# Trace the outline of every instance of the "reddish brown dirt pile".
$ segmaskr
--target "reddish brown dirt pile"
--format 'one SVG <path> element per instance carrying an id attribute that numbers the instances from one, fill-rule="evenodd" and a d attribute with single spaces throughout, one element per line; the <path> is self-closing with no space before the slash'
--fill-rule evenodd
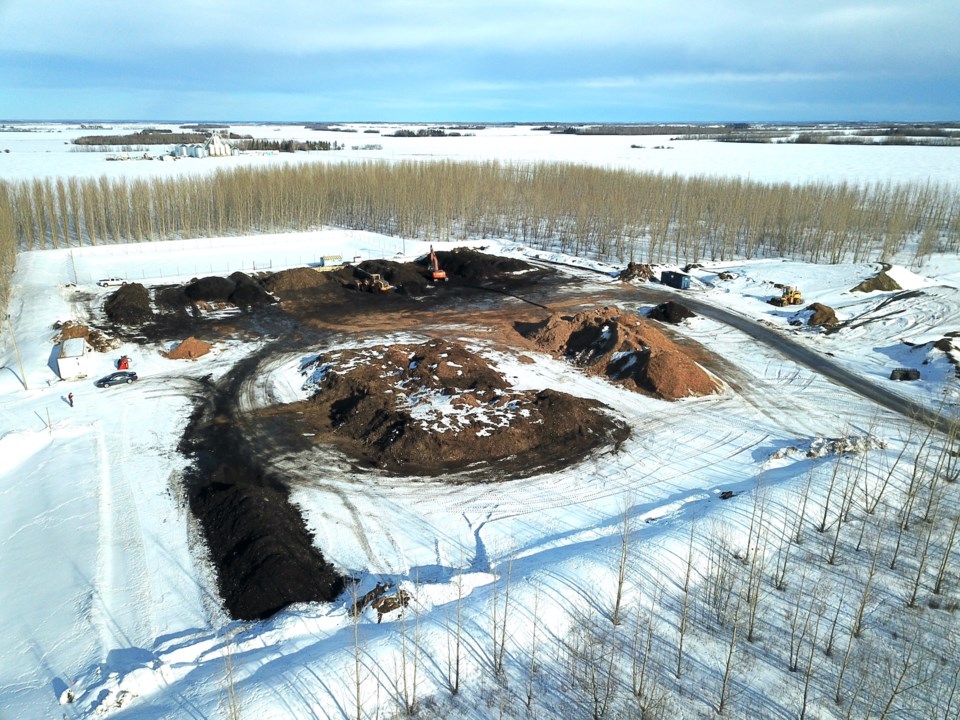
<path id="1" fill-rule="evenodd" d="M 128 283 L 121 286 L 109 296 L 104 305 L 104 309 L 109 319 L 116 323 L 127 325 L 139 324 L 148 321 L 153 317 L 154 313 L 151 307 L 149 293 L 144 285 L 137 283 Z"/>
<path id="2" fill-rule="evenodd" d="M 833 327 L 839 324 L 839 321 L 834 310 L 830 307 L 820 303 L 813 303 L 806 308 L 813 312 L 808 321 L 808 326 L 812 326 Z"/>
<path id="3" fill-rule="evenodd" d="M 672 301 L 668 301 L 653 308 L 647 315 L 648 318 L 659 321 L 673 324 L 677 324 L 688 318 L 695 317 L 695 314 L 682 304 Z"/>
<path id="4" fill-rule="evenodd" d="M 180 343 L 177 347 L 163 355 L 170 359 L 196 359 L 208 353 L 212 349 L 212 345 L 194 337 L 189 337 Z"/>
<path id="5" fill-rule="evenodd" d="M 118 342 L 98 330 L 90 328 L 84 324 L 72 321 L 54 324 L 54 329 L 59 331 L 53 341 L 59 343 L 70 338 L 83 338 L 98 352 L 107 352 L 119 346 Z"/>
<path id="6" fill-rule="evenodd" d="M 614 307 L 606 307 L 569 316 L 554 315 L 525 333 L 538 348 L 555 356 L 568 358 L 591 374 L 604 375 L 629 387 L 671 400 L 714 393 L 718 390 L 717 383 L 670 339 L 642 318 Z"/>
<path id="7" fill-rule="evenodd" d="M 419 345 L 399 345 L 340 351 L 317 357 L 303 368 L 308 385 L 317 390 L 310 400 L 265 411 L 262 416 L 274 419 L 281 415 L 298 423 L 299 436 L 313 434 L 318 442 L 333 442 L 344 452 L 388 471 L 415 474 L 434 474 L 450 471 L 482 472 L 485 480 L 530 473 L 571 464 L 596 447 L 625 439 L 628 428 L 601 412 L 602 404 L 554 391 L 513 391 L 501 374 L 478 355 L 455 343 L 435 341 Z M 496 463 L 496 473 L 490 474 L 491 463 Z"/>

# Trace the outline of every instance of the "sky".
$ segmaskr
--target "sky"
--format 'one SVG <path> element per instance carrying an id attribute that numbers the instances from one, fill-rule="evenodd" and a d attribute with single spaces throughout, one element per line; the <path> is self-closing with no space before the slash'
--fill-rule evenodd
<path id="1" fill-rule="evenodd" d="M 113 0 L 0 0 L 0 120 L 154 120 L 459 122 L 601 122 L 889 120 L 960 120 L 960 7 L 955 0 L 893 0 L 870 2 L 843 0 L 547 0 L 367 0 L 357 3 L 310 0 L 230 0 L 153 0 L 148 3 Z"/>

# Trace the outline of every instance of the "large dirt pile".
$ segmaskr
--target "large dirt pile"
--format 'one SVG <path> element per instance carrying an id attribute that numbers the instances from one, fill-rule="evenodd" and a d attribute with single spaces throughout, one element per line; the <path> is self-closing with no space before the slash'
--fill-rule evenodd
<path id="1" fill-rule="evenodd" d="M 813 312 L 808 320 L 808 326 L 834 327 L 839 324 L 839 320 L 836 315 L 834 309 L 818 302 L 814 302 L 805 309 Z"/>
<path id="2" fill-rule="evenodd" d="M 265 277 L 262 281 L 263 286 L 268 292 L 283 297 L 287 294 L 320 287 L 341 285 L 344 281 L 343 270 L 334 270 L 320 271 L 307 267 L 300 267 L 273 273 Z"/>
<path id="3" fill-rule="evenodd" d="M 211 561 L 216 569 L 218 589 L 231 618 L 242 620 L 256 620 L 266 618 L 291 603 L 314 601 L 332 601 L 343 591 L 344 579 L 324 558 L 305 524 L 298 508 L 290 502 L 289 491 L 281 479 L 266 475 L 235 425 L 223 421 L 229 414 L 230 395 L 215 392 L 208 413 L 202 412 L 207 403 L 200 403 L 181 441 L 180 450 L 195 461 L 185 472 L 190 507 L 202 530 Z"/>
<path id="4" fill-rule="evenodd" d="M 601 411 L 601 404 L 551 390 L 537 391 L 512 391 L 504 377 L 484 359 L 456 343 L 435 341 L 419 345 L 384 346 L 335 352 L 318 357 L 303 368 L 308 384 L 315 392 L 310 400 L 265 411 L 263 416 L 275 419 L 279 413 L 297 420 L 300 436 L 313 434 L 318 442 L 331 442 L 350 455 L 389 471 L 410 474 L 436 474 L 448 471 L 465 471 L 489 480 L 568 465 L 596 447 L 625 439 L 628 429 Z"/>
<path id="5" fill-rule="evenodd" d="M 154 313 L 151 307 L 149 293 L 144 285 L 137 283 L 128 283 L 121 286 L 108 297 L 104 305 L 104 309 L 109 319 L 116 323 L 127 325 L 139 324 L 153 319 Z"/>
<path id="6" fill-rule="evenodd" d="M 208 343 L 191 336 L 183 341 L 170 351 L 162 354 L 169 359 L 195 359 L 209 353 L 213 346 Z"/>
<path id="7" fill-rule="evenodd" d="M 602 375 L 636 389 L 669 400 L 718 392 L 718 385 L 712 377 L 685 354 L 672 340 L 639 316 L 613 307 L 606 307 L 569 316 L 554 314 L 542 323 L 526 330 L 525 334 L 541 350 L 559 357 L 566 357 L 591 374 Z"/>
<path id="8" fill-rule="evenodd" d="M 246 274 L 238 271 L 227 277 L 213 276 L 201 278 L 188 283 L 183 289 L 184 294 L 192 302 L 228 302 L 240 307 L 249 307 L 266 305 L 275 302 L 274 298 L 260 285 L 258 281 Z"/>
<path id="9" fill-rule="evenodd" d="M 657 306 L 647 313 L 647 318 L 673 324 L 678 324 L 684 320 L 697 316 L 693 312 L 680 303 L 671 300 Z"/>
<path id="10" fill-rule="evenodd" d="M 398 263 L 393 261 L 380 259 L 371 259 L 358 264 L 359 271 L 354 273 L 355 279 L 361 280 L 368 278 L 370 274 L 379 274 L 401 292 L 412 293 L 421 293 L 431 281 L 427 277 L 424 270 L 413 263 Z"/>
<path id="11" fill-rule="evenodd" d="M 902 290 L 901 286 L 891 277 L 885 271 L 881 271 L 876 276 L 866 279 L 850 290 L 854 292 L 891 291 Z"/>
<path id="12" fill-rule="evenodd" d="M 450 276 L 455 276 L 471 283 L 507 280 L 517 275 L 539 270 L 523 260 L 487 254 L 479 251 L 466 248 L 458 248 L 452 251 L 436 252 L 440 267 Z"/>

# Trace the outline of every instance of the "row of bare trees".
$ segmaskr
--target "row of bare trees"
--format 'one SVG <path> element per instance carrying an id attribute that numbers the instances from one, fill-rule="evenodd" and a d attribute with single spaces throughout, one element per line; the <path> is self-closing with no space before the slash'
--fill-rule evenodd
<path id="1" fill-rule="evenodd" d="M 520 600 L 510 586 L 517 582 L 511 561 L 505 563 L 489 594 L 488 623 L 477 617 L 464 625 L 460 589 L 445 626 L 446 645 L 438 648 L 437 673 L 429 703 L 411 704 L 404 672 L 396 670 L 396 715 L 447 717 L 467 697 L 482 697 L 492 716 L 589 718 L 702 716 L 739 717 L 960 717 L 960 635 L 956 610 L 960 605 L 960 571 L 956 542 L 960 518 L 960 441 L 956 427 L 944 436 L 915 424 L 904 432 L 901 449 L 866 443 L 808 462 L 817 479 L 802 485 L 797 496 L 769 490 L 760 477 L 751 497 L 713 521 L 695 521 L 688 536 L 675 546 L 676 562 L 652 565 L 637 537 L 645 531 L 625 509 L 617 540 L 610 547 L 607 576 L 582 589 L 583 598 L 545 598 L 568 609 L 570 631 L 559 636 L 538 617 L 546 595 L 540 586 Z M 398 660 L 415 679 L 417 650 L 405 645 L 405 625 Z M 462 649 L 470 647 L 471 673 L 461 674 Z M 368 717 L 357 702 L 357 717 Z"/>
<path id="2" fill-rule="evenodd" d="M 914 239 L 919 258 L 937 251 L 960 249 L 960 199 L 955 189 L 938 184 L 766 184 L 735 178 L 681 177 L 560 163 L 510 164 L 495 162 L 375 162 L 352 164 L 317 164 L 223 170 L 207 177 L 141 179 L 47 178 L 0 183 L 0 238 L 6 275 L 10 243 L 19 250 L 310 229 L 324 224 L 420 238 L 502 237 L 608 259 L 677 263 L 763 256 L 785 256 L 817 262 L 859 261 L 891 256 Z"/>

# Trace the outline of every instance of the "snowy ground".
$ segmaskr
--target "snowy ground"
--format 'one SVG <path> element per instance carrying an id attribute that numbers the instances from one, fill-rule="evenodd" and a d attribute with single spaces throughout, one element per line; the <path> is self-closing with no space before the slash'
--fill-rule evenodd
<path id="1" fill-rule="evenodd" d="M 730 717 L 797 717 L 803 676 L 783 667 L 799 608 L 824 636 L 836 606 L 837 644 L 811 694 L 811 717 L 879 716 L 888 698 L 847 674 L 843 704 L 832 697 L 841 657 L 893 689 L 911 625 L 944 660 L 923 680 L 891 698 L 890 717 L 956 717 L 956 616 L 933 608 L 958 602 L 960 577 L 945 553 L 949 589 L 935 598 L 930 589 L 936 562 L 916 565 L 923 544 L 943 549 L 957 511 L 956 485 L 947 485 L 935 504 L 934 483 L 916 503 L 939 509 L 940 524 L 916 522 L 907 532 L 900 567 L 893 571 L 896 515 L 920 450 L 945 446 L 937 437 L 926 447 L 921 429 L 717 321 L 696 317 L 679 328 L 729 361 L 723 395 L 668 404 L 626 393 L 545 356 L 525 365 L 483 343 L 464 326 L 449 329 L 489 355 L 520 389 L 551 387 L 603 401 L 635 430 L 627 443 L 561 472 L 491 486 L 446 486 L 435 481 L 355 477 L 344 460 L 329 461 L 326 482 L 294 493 L 324 555 L 368 590 L 383 579 L 401 584 L 415 596 L 412 613 L 351 618 L 350 601 L 292 607 L 261 623 L 233 623 L 224 615 L 178 480 L 185 461 L 176 451 L 198 377 L 221 374 L 258 345 L 237 340 L 196 361 L 168 361 L 157 347 L 127 345 L 98 358 L 88 380 L 62 383 L 53 369 L 55 321 L 85 318 L 111 290 L 95 287 L 98 278 L 116 276 L 149 284 L 203 275 L 299 266 L 334 253 L 350 258 L 414 256 L 427 250 L 423 243 L 360 232 L 327 230 L 274 237 L 211 239 L 24 253 L 19 259 L 9 318 L 0 328 L 0 539 L 0 603 L 5 617 L 0 662 L 0 717 L 385 717 L 401 713 L 413 687 L 427 717 L 593 717 L 588 685 L 574 670 L 587 651 L 573 640 L 611 612 L 626 513 L 631 554 L 622 603 L 632 618 L 652 618 L 652 648 L 669 717 L 711 716 L 730 647 L 740 647 Z M 491 127 L 471 137 L 409 139 L 262 126 L 232 128 L 264 137 L 337 140 L 349 149 L 330 153 L 195 160 L 106 162 L 102 153 L 72 153 L 65 140 L 89 131 L 46 124 L 36 132 L 0 133 L 0 178 L 205 173 L 230 164 L 448 158 L 532 161 L 555 159 L 686 175 L 720 174 L 772 181 L 956 181 L 960 160 L 955 148 L 740 145 L 634 137 L 569 137 L 536 132 L 529 127 Z M 892 292 L 852 293 L 850 288 L 879 270 L 875 264 L 819 266 L 777 261 L 735 262 L 695 269 L 691 296 L 773 326 L 862 376 L 935 408 L 956 414 L 958 381 L 945 353 L 926 344 L 960 328 L 960 259 L 936 255 L 922 267 L 889 271 L 913 297 Z M 768 577 L 784 558 L 782 538 L 806 526 L 805 542 L 792 547 L 792 596 L 765 587 L 760 641 L 743 646 L 701 608 L 691 621 L 682 681 L 674 677 L 687 559 L 696 567 L 691 583 L 706 599 L 719 571 L 712 549 L 718 538 L 741 554 L 749 547 L 761 498 Z M 811 529 L 820 516 L 834 518 L 841 490 L 829 491 L 838 469 L 856 476 L 857 506 L 869 504 L 889 476 L 891 488 L 873 516 L 854 509 L 852 522 L 841 525 L 839 562 L 825 564 L 831 537 Z M 831 305 L 848 325 L 836 334 L 790 324 L 798 310 L 767 305 L 776 283 L 799 285 L 806 299 Z M 303 397 L 298 355 L 264 366 L 254 399 Z M 100 391 L 91 385 L 125 352 L 143 379 L 135 384 Z M 459 696 L 449 692 L 456 627 L 463 627 Z M 922 611 L 902 609 L 912 573 L 925 581 Z M 868 602 L 863 644 L 847 637 L 861 594 Z M 822 439 L 851 438 L 869 451 L 837 456 Z M 887 376 L 898 365 L 921 369 L 921 381 L 896 385 Z M 874 580 L 864 548 L 875 545 L 884 559 Z M 539 252 L 540 258 L 611 271 L 593 264 Z M 525 249 L 503 242 L 501 253 L 523 255 Z M 494 631 L 509 610 L 503 642 Z M 380 143 L 383 150 L 350 150 L 364 143 Z M 598 292 L 612 280 L 592 273 Z M 528 686 L 537 692 L 528 712 L 525 701 Z M 812 613 L 814 599 L 830 610 Z M 497 672 L 498 647 L 507 651 Z"/>
<path id="2" fill-rule="evenodd" d="M 263 624 L 237 624 L 224 617 L 177 483 L 184 462 L 175 449 L 190 406 L 191 384 L 203 374 L 220 375 L 257 343 L 228 343 L 196 362 L 166 360 L 158 348 L 126 346 L 98 359 L 89 381 L 60 382 L 50 366 L 54 321 L 85 318 L 85 294 L 107 295 L 91 281 L 105 275 L 151 280 L 240 268 L 296 265 L 323 254 L 384 255 L 422 250 L 416 243 L 363 233 L 330 230 L 285 236 L 282 244 L 250 238 L 35 252 L 21 255 L 10 313 L 28 388 L 20 384 L 20 362 L 6 341 L 0 359 L 0 486 L 6 511 L 0 516 L 2 600 L 7 622 L 0 657 L 0 707 L 5 717 L 92 717 L 122 710 L 123 717 L 230 717 L 238 705 L 244 717 L 355 717 L 355 657 L 362 654 L 361 703 L 365 716 L 397 709 L 399 655 L 414 633 L 413 620 L 364 614 L 355 631 L 348 602 L 291 607 Z M 740 392 L 669 404 L 628 393 L 546 357 L 524 365 L 468 336 L 466 340 L 489 355 L 519 388 L 553 388 L 602 401 L 628 421 L 634 431 L 628 443 L 563 471 L 492 486 L 448 486 L 436 481 L 356 477 L 345 462 L 327 468 L 327 481 L 294 493 L 325 556 L 369 590 L 378 579 L 401 583 L 415 595 L 419 661 L 418 698 L 445 697 L 451 617 L 462 608 L 464 692 L 478 702 L 490 692 L 490 609 L 510 591 L 509 673 L 520 674 L 532 642 L 558 647 L 578 616 L 613 592 L 624 511 L 646 576 L 681 577 L 690 522 L 724 524 L 734 538 L 747 532 L 751 490 L 760 482 L 788 508 L 811 476 L 828 477 L 831 463 L 814 468 L 806 454 L 821 438 L 870 437 L 898 452 L 906 421 L 745 339 L 738 331 L 698 317 L 680 328 L 730 361 Z M 903 388 L 935 406 L 947 391 L 955 409 L 957 382 L 943 352 L 908 347 L 960 329 L 960 263 L 942 258 L 918 274 L 896 267 L 890 272 L 906 287 L 925 291 L 891 313 L 876 309 L 893 293 L 850 294 L 849 289 L 878 270 L 878 265 L 817 266 L 778 262 L 726 263 L 735 280 L 718 281 L 718 266 L 694 270 L 696 296 L 781 328 L 879 383 L 897 365 L 922 366 L 922 379 Z M 835 306 L 842 318 L 875 319 L 833 336 L 787 324 L 796 311 L 766 305 L 774 281 L 800 285 L 808 298 Z M 298 356 L 266 367 L 259 393 L 291 400 L 303 397 Z M 125 352 L 143 379 L 133 385 L 99 391 L 90 380 L 111 370 L 111 360 Z M 743 498 L 720 503 L 716 498 L 727 489 Z M 878 452 L 869 460 L 883 467 L 891 453 Z M 480 706 L 464 713 L 482 718 L 493 711 Z M 695 717 L 704 708 L 695 703 L 680 712 Z M 501 252 L 523 254 L 523 248 L 503 245 Z M 69 688 L 77 701 L 59 705 Z M 543 665 L 559 651 L 543 649 Z M 598 290 L 611 280 L 596 273 Z"/>
<path id="3" fill-rule="evenodd" d="M 186 174 L 202 174 L 237 166 L 271 166 L 279 163 L 350 162 L 379 159 L 424 161 L 446 159 L 469 161 L 539 162 L 561 160 L 566 162 L 685 176 L 729 176 L 774 183 L 833 182 L 865 183 L 878 182 L 956 183 L 960 173 L 960 153 L 950 147 L 884 146 L 851 146 L 723 143 L 703 140 L 674 140 L 667 136 L 581 136 L 552 134 L 528 125 L 490 127 L 464 131 L 461 137 L 389 138 L 399 128 L 418 130 L 421 126 L 351 124 L 342 126 L 356 132 L 312 131 L 296 125 L 231 125 L 230 132 L 278 141 L 288 139 L 336 142 L 345 147 L 337 151 L 288 154 L 253 153 L 227 158 L 184 159 L 173 162 L 133 160 L 107 163 L 106 156 L 119 153 L 77 152 L 69 140 L 77 136 L 103 134 L 120 135 L 142 130 L 146 124 L 115 124 L 104 130 L 85 130 L 76 125 L 36 124 L 23 126 L 22 131 L 0 132 L 0 179 L 31 179 L 37 177 L 168 177 Z M 151 146 L 148 154 L 156 156 L 173 147 Z M 148 126 L 179 131 L 178 125 L 152 124 Z M 366 145 L 380 145 L 380 149 L 359 149 Z"/>

